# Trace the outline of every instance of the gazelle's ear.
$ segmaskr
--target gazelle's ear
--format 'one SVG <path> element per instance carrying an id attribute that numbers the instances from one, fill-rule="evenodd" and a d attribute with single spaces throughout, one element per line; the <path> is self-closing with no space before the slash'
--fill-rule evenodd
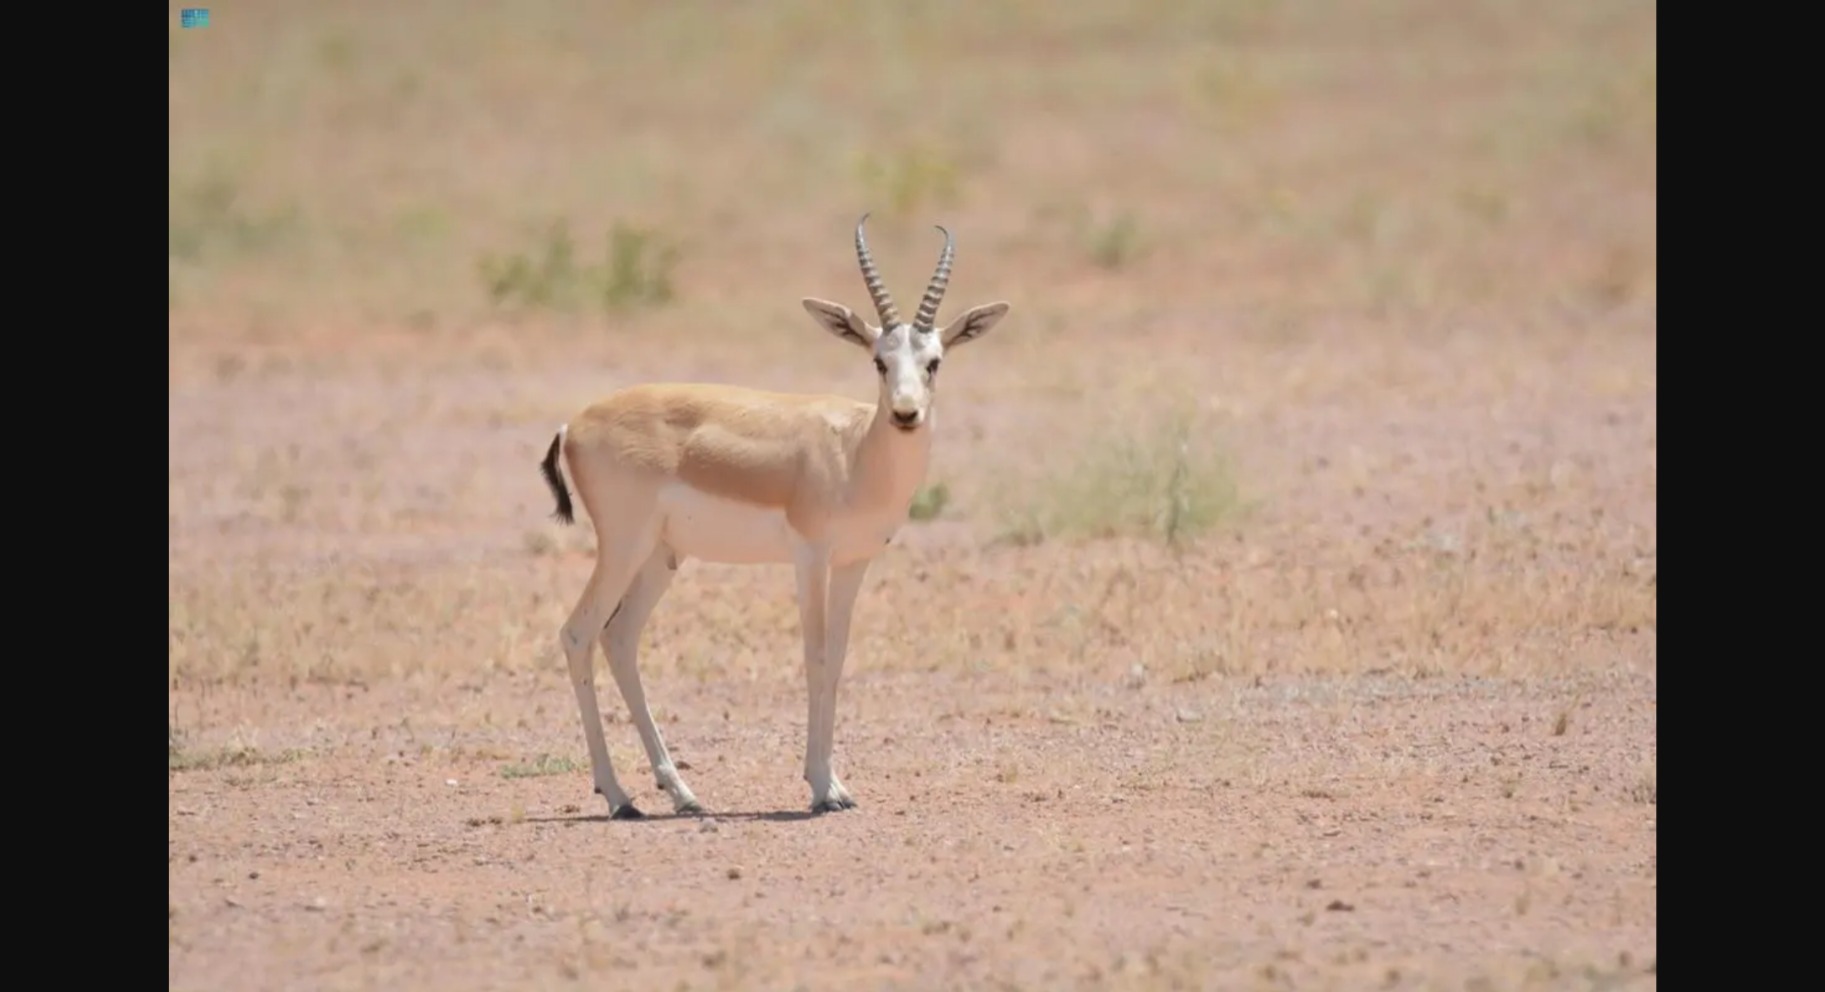
<path id="1" fill-rule="evenodd" d="M 805 308 L 821 326 L 834 335 L 871 350 L 879 333 L 877 329 L 871 327 L 848 307 L 816 298 L 804 298 L 802 302 Z"/>
<path id="2" fill-rule="evenodd" d="M 987 333 L 1008 311 L 1010 306 L 1007 302 L 1000 301 L 978 306 L 971 309 L 951 322 L 943 331 L 941 336 L 942 344 L 948 349 L 973 340 Z"/>

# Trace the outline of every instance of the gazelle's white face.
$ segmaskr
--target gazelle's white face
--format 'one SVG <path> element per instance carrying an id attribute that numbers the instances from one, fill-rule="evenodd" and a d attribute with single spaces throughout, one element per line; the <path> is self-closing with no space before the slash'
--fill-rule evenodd
<path id="1" fill-rule="evenodd" d="M 947 351 L 986 333 L 1010 309 L 1006 302 L 996 302 L 971 309 L 942 329 L 922 330 L 909 323 L 899 323 L 887 332 L 867 323 L 846 306 L 808 297 L 802 303 L 826 331 L 869 350 L 879 382 L 879 408 L 895 427 L 908 433 L 919 430 L 929 420 L 936 376 Z"/>
<path id="2" fill-rule="evenodd" d="M 894 426 L 906 431 L 916 430 L 928 420 L 936 377 L 945 349 L 934 332 L 918 332 L 912 325 L 902 324 L 892 330 L 881 333 L 872 347 L 875 368 L 880 380 L 880 409 L 886 412 Z"/>

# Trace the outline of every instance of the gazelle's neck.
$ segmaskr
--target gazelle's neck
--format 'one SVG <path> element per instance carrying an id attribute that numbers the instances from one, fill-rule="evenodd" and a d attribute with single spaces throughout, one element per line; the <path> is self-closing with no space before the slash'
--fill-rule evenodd
<path id="1" fill-rule="evenodd" d="M 855 500 L 871 504 L 908 504 L 924 479 L 928 467 L 932 425 L 929 410 L 923 423 L 914 431 L 905 431 L 893 425 L 889 405 L 879 400 L 872 414 L 872 419 L 856 450 Z"/>

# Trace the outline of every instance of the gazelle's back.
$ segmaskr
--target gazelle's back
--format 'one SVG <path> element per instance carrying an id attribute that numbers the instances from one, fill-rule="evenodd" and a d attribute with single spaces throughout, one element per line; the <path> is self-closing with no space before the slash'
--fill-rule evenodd
<path id="1" fill-rule="evenodd" d="M 765 507 L 785 507 L 791 502 L 804 473 L 828 467 L 821 462 L 849 448 L 862 434 L 874 412 L 870 405 L 833 395 L 779 393 L 743 387 L 690 383 L 658 383 L 625 387 L 590 406 L 570 422 L 565 444 L 567 458 L 576 467 L 583 452 L 607 452 L 621 465 L 672 477 L 704 494 Z"/>

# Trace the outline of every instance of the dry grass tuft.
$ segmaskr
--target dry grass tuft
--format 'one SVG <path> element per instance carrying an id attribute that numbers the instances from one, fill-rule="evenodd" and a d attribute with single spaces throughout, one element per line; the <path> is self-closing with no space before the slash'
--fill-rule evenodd
<path id="1" fill-rule="evenodd" d="M 1118 421 L 1106 424 L 1098 432 L 1076 438 L 1064 464 L 1047 465 L 1000 485 L 1004 541 L 1026 547 L 1050 539 L 1152 538 L 1175 547 L 1216 527 L 1243 509 L 1233 462 L 1207 427 L 1182 408 L 1140 423 Z"/>
<path id="2" fill-rule="evenodd" d="M 1649 763 L 1638 774 L 1636 778 L 1629 786 L 1629 797 L 1636 802 L 1657 806 L 1657 763 Z"/>
<path id="3" fill-rule="evenodd" d="M 174 745 L 168 751 L 168 770 L 173 772 L 186 771 L 213 770 L 227 768 L 245 768 L 288 763 L 299 760 L 305 753 L 300 749 L 289 749 L 273 752 L 246 745 L 233 745 L 196 751 L 187 750 Z"/>

